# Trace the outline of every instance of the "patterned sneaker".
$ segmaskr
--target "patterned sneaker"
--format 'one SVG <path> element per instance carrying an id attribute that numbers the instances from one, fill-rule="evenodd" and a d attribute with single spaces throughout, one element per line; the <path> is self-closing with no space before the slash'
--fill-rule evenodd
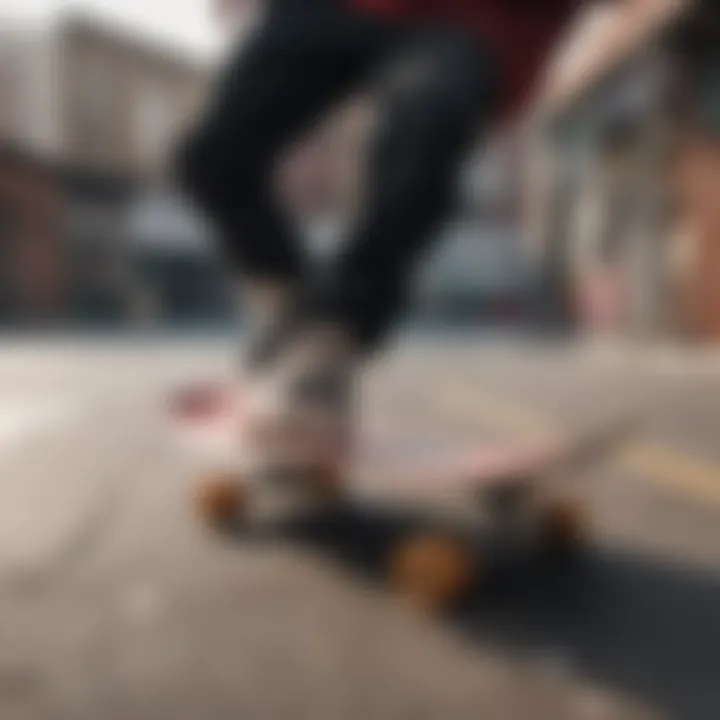
<path id="1" fill-rule="evenodd" d="M 256 469 L 265 475 L 312 482 L 318 478 L 339 480 L 351 449 L 351 422 L 353 383 L 356 357 L 348 337 L 337 325 L 325 325 L 300 329 L 287 343 L 282 352 L 265 370 L 255 377 L 249 393 L 246 438 Z"/>

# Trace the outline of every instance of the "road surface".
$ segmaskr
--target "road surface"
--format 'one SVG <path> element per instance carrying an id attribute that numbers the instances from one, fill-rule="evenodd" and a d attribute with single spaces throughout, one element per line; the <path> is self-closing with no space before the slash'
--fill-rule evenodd
<path id="1" fill-rule="evenodd" d="M 457 427 L 491 443 L 557 433 L 597 416 L 632 406 L 645 409 L 643 429 L 587 488 L 595 515 L 592 554 L 581 566 L 561 575 L 528 576 L 478 595 L 452 618 L 434 620 L 415 616 L 375 583 L 368 542 L 350 523 L 310 542 L 224 542 L 203 532 L 188 507 L 195 469 L 179 449 L 167 422 L 167 392 L 185 382 L 225 376 L 229 367 L 229 344 L 207 339 L 124 341 L 12 341 L 0 352 L 0 716 L 4 720 L 216 719 L 281 720 L 521 719 L 580 720 L 663 718 L 710 720 L 720 716 L 720 428 L 720 368 L 603 361 L 575 350 L 508 341 L 479 342 L 447 336 L 441 340 L 415 339 L 371 371 L 367 395 L 367 419 L 409 434 Z"/>

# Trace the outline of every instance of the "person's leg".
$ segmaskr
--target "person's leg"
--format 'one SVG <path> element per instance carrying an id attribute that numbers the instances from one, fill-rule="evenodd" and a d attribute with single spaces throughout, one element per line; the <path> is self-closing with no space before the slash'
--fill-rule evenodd
<path id="1" fill-rule="evenodd" d="M 260 294 L 291 296 L 285 306 L 295 309 L 295 293 L 288 293 L 287 286 L 309 284 L 305 259 L 273 194 L 272 169 L 280 150 L 314 122 L 327 106 L 370 76 L 402 35 L 402 28 L 382 24 L 343 8 L 343 0 L 275 0 L 264 26 L 228 68 L 217 95 L 201 125 L 186 142 L 180 154 L 179 170 L 184 185 L 219 231 L 224 248 L 244 288 L 260 286 Z M 259 342 L 251 342 L 250 370 L 243 384 L 245 423 L 238 439 L 244 449 L 244 471 L 271 475 L 290 464 L 297 469 L 297 451 L 314 462 L 317 457 L 311 435 L 334 452 L 343 439 L 328 439 L 324 417 L 308 427 L 295 399 L 309 396 L 312 404 L 319 394 L 313 378 L 296 378 L 283 364 L 290 332 L 285 330 L 302 316 L 290 311 L 288 324 L 282 313 L 273 312 L 269 327 L 260 329 Z M 298 424 L 302 425 L 300 434 L 293 434 Z M 333 429 L 339 427 L 333 414 Z"/>
<path id="2" fill-rule="evenodd" d="M 439 226 L 452 209 L 461 162 L 471 144 L 489 124 L 498 96 L 500 81 L 491 55 L 475 40 L 444 31 L 429 31 L 409 48 L 381 101 L 382 118 L 366 182 L 366 194 L 358 225 L 327 281 L 314 300 L 312 314 L 346 324 L 363 350 L 370 350 L 380 343 L 403 306 L 410 276 L 419 258 L 439 234 Z"/>
<path id="3" fill-rule="evenodd" d="M 474 40 L 445 31 L 429 31 L 405 46 L 396 45 L 400 70 L 380 100 L 382 118 L 366 175 L 365 196 L 358 224 L 326 276 L 305 288 L 310 292 L 300 305 L 300 323 L 281 360 L 285 363 L 287 407 L 285 425 L 304 456 L 306 470 L 326 464 L 341 469 L 345 461 L 343 451 L 351 445 L 351 395 L 358 361 L 383 340 L 402 307 L 410 275 L 422 253 L 438 235 L 439 226 L 452 209 L 460 165 L 472 141 L 482 135 L 494 111 L 500 83 L 491 55 Z"/>
<path id="4" fill-rule="evenodd" d="M 217 229 L 222 246 L 242 284 L 254 290 L 260 305 L 270 306 L 304 273 L 304 255 L 291 230 L 289 222 L 275 201 L 272 185 L 273 163 L 284 146 L 315 121 L 322 111 L 367 74 L 388 39 L 385 32 L 338 9 L 334 0 L 275 0 L 262 27 L 227 67 L 206 116 L 182 146 L 178 156 L 178 169 L 181 183 Z"/>
<path id="5" fill-rule="evenodd" d="M 342 468 L 342 449 L 348 445 L 352 388 L 358 366 L 365 355 L 379 345 L 402 307 L 410 274 L 423 251 L 437 235 L 440 223 L 451 212 L 459 166 L 471 142 L 487 127 L 495 105 L 499 81 L 490 55 L 474 41 L 459 34 L 424 30 L 421 38 L 409 36 L 397 47 L 399 68 L 380 103 L 383 115 L 366 179 L 366 191 L 358 225 L 325 276 L 306 287 L 307 293 L 298 307 L 300 318 L 280 360 L 285 365 L 287 406 L 297 417 L 299 444 L 312 456 L 320 448 L 329 448 L 329 456 Z"/>

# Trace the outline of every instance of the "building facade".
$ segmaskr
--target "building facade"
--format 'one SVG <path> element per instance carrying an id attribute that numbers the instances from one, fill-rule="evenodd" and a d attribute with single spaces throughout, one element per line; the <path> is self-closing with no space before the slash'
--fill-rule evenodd
<path id="1" fill-rule="evenodd" d="M 168 150 L 179 131 L 190 120 L 201 104 L 207 88 L 209 71 L 200 61 L 144 41 L 95 20 L 73 15 L 62 17 L 49 27 L 41 29 L 3 28 L 0 36 L 0 136 L 53 162 L 128 177 L 138 181 L 162 179 Z"/>
<path id="2" fill-rule="evenodd" d="M 132 254 L 141 254 L 154 240 L 128 236 L 126 219 L 143 198 L 168 184 L 167 158 L 175 138 L 202 103 L 209 71 L 197 61 L 83 17 L 67 16 L 45 29 L 4 28 L 0 42 L 0 143 L 6 150 L 0 157 L 0 202 L 13 217 L 33 217 L 24 190 L 31 167 L 37 195 L 51 196 L 62 208 L 44 220 L 42 230 L 47 239 L 41 243 L 35 228 L 32 241 L 17 221 L 5 222 L 3 244 L 11 256 L 37 258 L 18 265 L 12 272 L 13 282 L 4 284 L 5 295 L 18 295 L 6 301 L 8 323 L 13 311 L 19 321 L 29 313 L 31 288 L 39 296 L 33 314 L 46 317 L 53 314 L 45 296 L 58 298 L 53 308 L 58 321 L 114 323 L 123 322 L 132 316 L 138 284 L 131 280 Z M 37 257 L 39 244 L 54 248 L 53 253 L 45 252 L 42 264 Z M 49 283 L 65 286 L 62 302 L 57 289 L 50 292 Z M 54 263 L 54 275 L 47 268 Z"/>
<path id="3" fill-rule="evenodd" d="M 151 47 L 116 31 L 81 19 L 70 19 L 61 24 L 56 41 L 60 95 L 58 109 L 60 151 L 65 161 L 143 180 L 162 179 L 173 140 L 200 106 L 207 83 L 207 71 L 196 62 L 157 47 Z"/>
<path id="4" fill-rule="evenodd" d="M 69 262 L 63 235 L 65 202 L 61 186 L 52 167 L 36 157 L 8 146 L 0 146 L 0 322 L 7 325 L 40 325 L 53 324 L 59 316 L 70 313 L 72 302 Z"/>
<path id="5" fill-rule="evenodd" d="M 720 15 L 716 3 L 661 0 L 653 3 L 628 3 L 596 12 L 578 32 L 549 77 L 534 128 L 534 141 L 529 158 L 530 199 L 528 212 L 534 245 L 541 249 L 562 285 L 567 314 L 587 329 L 616 335 L 703 341 L 720 340 L 720 298 L 716 279 L 720 273 L 720 228 L 716 220 L 717 137 L 720 130 L 718 63 L 720 59 Z"/>

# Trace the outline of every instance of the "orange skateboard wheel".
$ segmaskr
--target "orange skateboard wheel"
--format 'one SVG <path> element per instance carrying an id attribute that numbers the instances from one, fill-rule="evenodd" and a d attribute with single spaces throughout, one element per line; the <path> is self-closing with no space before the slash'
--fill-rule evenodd
<path id="1" fill-rule="evenodd" d="M 469 545 L 460 538 L 451 534 L 439 532 L 416 535 L 402 541 L 391 553 L 388 571 L 391 585 L 416 608 L 428 612 L 439 612 L 455 604 L 468 592 L 476 573 L 477 559 Z"/>
<path id="2" fill-rule="evenodd" d="M 237 475 L 230 473 L 218 473 L 208 477 L 201 483 L 196 496 L 196 505 L 202 519 L 213 527 L 227 527 L 244 519 L 249 511 L 250 500 L 248 488 Z"/>

